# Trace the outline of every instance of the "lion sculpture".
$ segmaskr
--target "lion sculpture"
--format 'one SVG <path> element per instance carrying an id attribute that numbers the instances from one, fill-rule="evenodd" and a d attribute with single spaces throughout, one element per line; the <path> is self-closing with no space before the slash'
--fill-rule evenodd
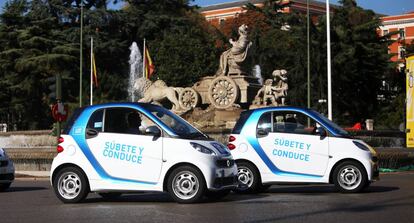
<path id="1" fill-rule="evenodd" d="M 141 88 L 137 85 L 142 85 L 142 82 L 144 82 L 143 91 L 143 98 L 142 98 L 137 102 L 160 104 L 160 102 L 166 99 L 167 99 L 171 102 L 173 106 L 172 109 L 173 111 L 177 111 L 181 110 L 180 107 L 177 97 L 177 92 L 175 88 L 173 87 L 168 87 L 164 81 L 160 80 L 156 80 L 156 81 L 152 83 L 151 81 L 144 78 L 141 79 L 141 78 L 136 81 L 135 85 L 135 89 L 139 89 Z"/>

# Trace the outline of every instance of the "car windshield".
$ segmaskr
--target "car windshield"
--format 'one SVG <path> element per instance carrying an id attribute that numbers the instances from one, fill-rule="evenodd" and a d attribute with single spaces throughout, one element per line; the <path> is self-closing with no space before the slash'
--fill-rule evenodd
<path id="1" fill-rule="evenodd" d="M 321 114 L 315 111 L 311 110 L 310 111 L 311 113 L 317 117 L 321 119 L 331 128 L 338 134 L 340 134 L 342 136 L 349 136 L 349 133 L 333 122 Z"/>
<path id="2" fill-rule="evenodd" d="M 209 139 L 209 137 L 194 127 L 182 118 L 166 109 L 159 106 L 148 104 L 142 104 L 140 105 L 146 109 L 146 110 L 150 112 L 156 117 L 163 123 L 171 129 L 181 138 L 190 139 Z"/>

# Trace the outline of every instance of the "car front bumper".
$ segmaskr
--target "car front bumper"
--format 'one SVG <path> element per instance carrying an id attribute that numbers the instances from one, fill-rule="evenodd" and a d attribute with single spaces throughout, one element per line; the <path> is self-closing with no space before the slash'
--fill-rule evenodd
<path id="1" fill-rule="evenodd" d="M 237 167 L 234 160 L 232 159 L 220 159 L 216 161 L 216 167 L 214 171 L 215 174 L 210 179 L 212 183 L 208 189 L 212 191 L 216 191 L 228 189 L 233 189 L 237 188 L 238 184 L 237 173 Z"/>
<path id="2" fill-rule="evenodd" d="M 15 176 L 15 172 L 14 165 L 12 161 L 8 159 L 4 159 L 0 160 L 0 183 L 10 183 L 14 180 Z"/>

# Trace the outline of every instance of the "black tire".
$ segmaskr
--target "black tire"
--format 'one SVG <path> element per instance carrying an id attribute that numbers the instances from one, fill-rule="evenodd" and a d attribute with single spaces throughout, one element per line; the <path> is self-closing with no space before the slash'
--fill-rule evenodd
<path id="1" fill-rule="evenodd" d="M 11 184 L 12 183 L 1 183 L 0 186 L 0 192 L 3 192 L 7 190 L 8 188 L 9 190 L 9 188 Z"/>
<path id="2" fill-rule="evenodd" d="M 89 192 L 89 184 L 87 179 L 84 173 L 79 168 L 75 167 L 67 167 L 58 171 L 53 181 L 53 185 L 54 191 L 57 197 L 64 203 L 76 203 L 81 202 L 85 199 Z"/>
<path id="3" fill-rule="evenodd" d="M 264 192 L 270 188 L 272 186 L 270 185 L 264 185 L 262 184 L 259 189 L 260 192 Z"/>
<path id="4" fill-rule="evenodd" d="M 238 179 L 239 183 L 237 189 L 236 187 L 235 192 L 245 194 L 257 193 L 261 192 L 265 189 L 268 189 L 262 185 L 261 178 L 260 174 L 257 168 L 252 164 L 248 162 L 240 161 L 242 162 L 237 162 L 238 172 Z"/>
<path id="5" fill-rule="evenodd" d="M 172 198 L 179 203 L 192 203 L 199 202 L 205 194 L 206 190 L 206 184 L 204 178 L 202 174 L 198 169 L 191 166 L 180 166 L 172 171 L 168 177 L 167 186 L 167 190 Z"/>
<path id="6" fill-rule="evenodd" d="M 101 192 L 103 193 L 98 193 L 99 195 L 105 199 L 110 199 L 108 200 L 115 199 L 119 198 L 122 194 L 123 193 L 118 192 Z"/>
<path id="7" fill-rule="evenodd" d="M 361 191 L 367 186 L 368 182 L 367 174 L 365 169 L 360 163 L 353 161 L 346 161 L 339 164 L 335 169 L 333 173 L 333 181 L 336 189 L 343 193 L 356 193 Z"/>
<path id="8" fill-rule="evenodd" d="M 224 189 L 226 190 L 214 191 L 207 191 L 206 194 L 205 194 L 208 199 L 212 201 L 220 200 L 221 199 L 228 195 L 231 191 L 230 189 Z"/>

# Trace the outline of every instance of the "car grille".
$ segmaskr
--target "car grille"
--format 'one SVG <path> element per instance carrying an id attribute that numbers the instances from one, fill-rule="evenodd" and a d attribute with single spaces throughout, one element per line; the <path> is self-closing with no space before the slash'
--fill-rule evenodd
<path id="1" fill-rule="evenodd" d="M 234 160 L 230 159 L 225 159 L 221 160 L 218 160 L 216 161 L 216 165 L 221 168 L 229 168 L 234 166 L 235 162 Z"/>
<path id="2" fill-rule="evenodd" d="M 8 161 L 6 160 L 4 161 L 0 161 L 0 167 L 4 167 L 8 165 Z"/>
<path id="3" fill-rule="evenodd" d="M 0 174 L 0 180 L 14 180 L 14 174 L 10 173 L 11 174 Z"/>

